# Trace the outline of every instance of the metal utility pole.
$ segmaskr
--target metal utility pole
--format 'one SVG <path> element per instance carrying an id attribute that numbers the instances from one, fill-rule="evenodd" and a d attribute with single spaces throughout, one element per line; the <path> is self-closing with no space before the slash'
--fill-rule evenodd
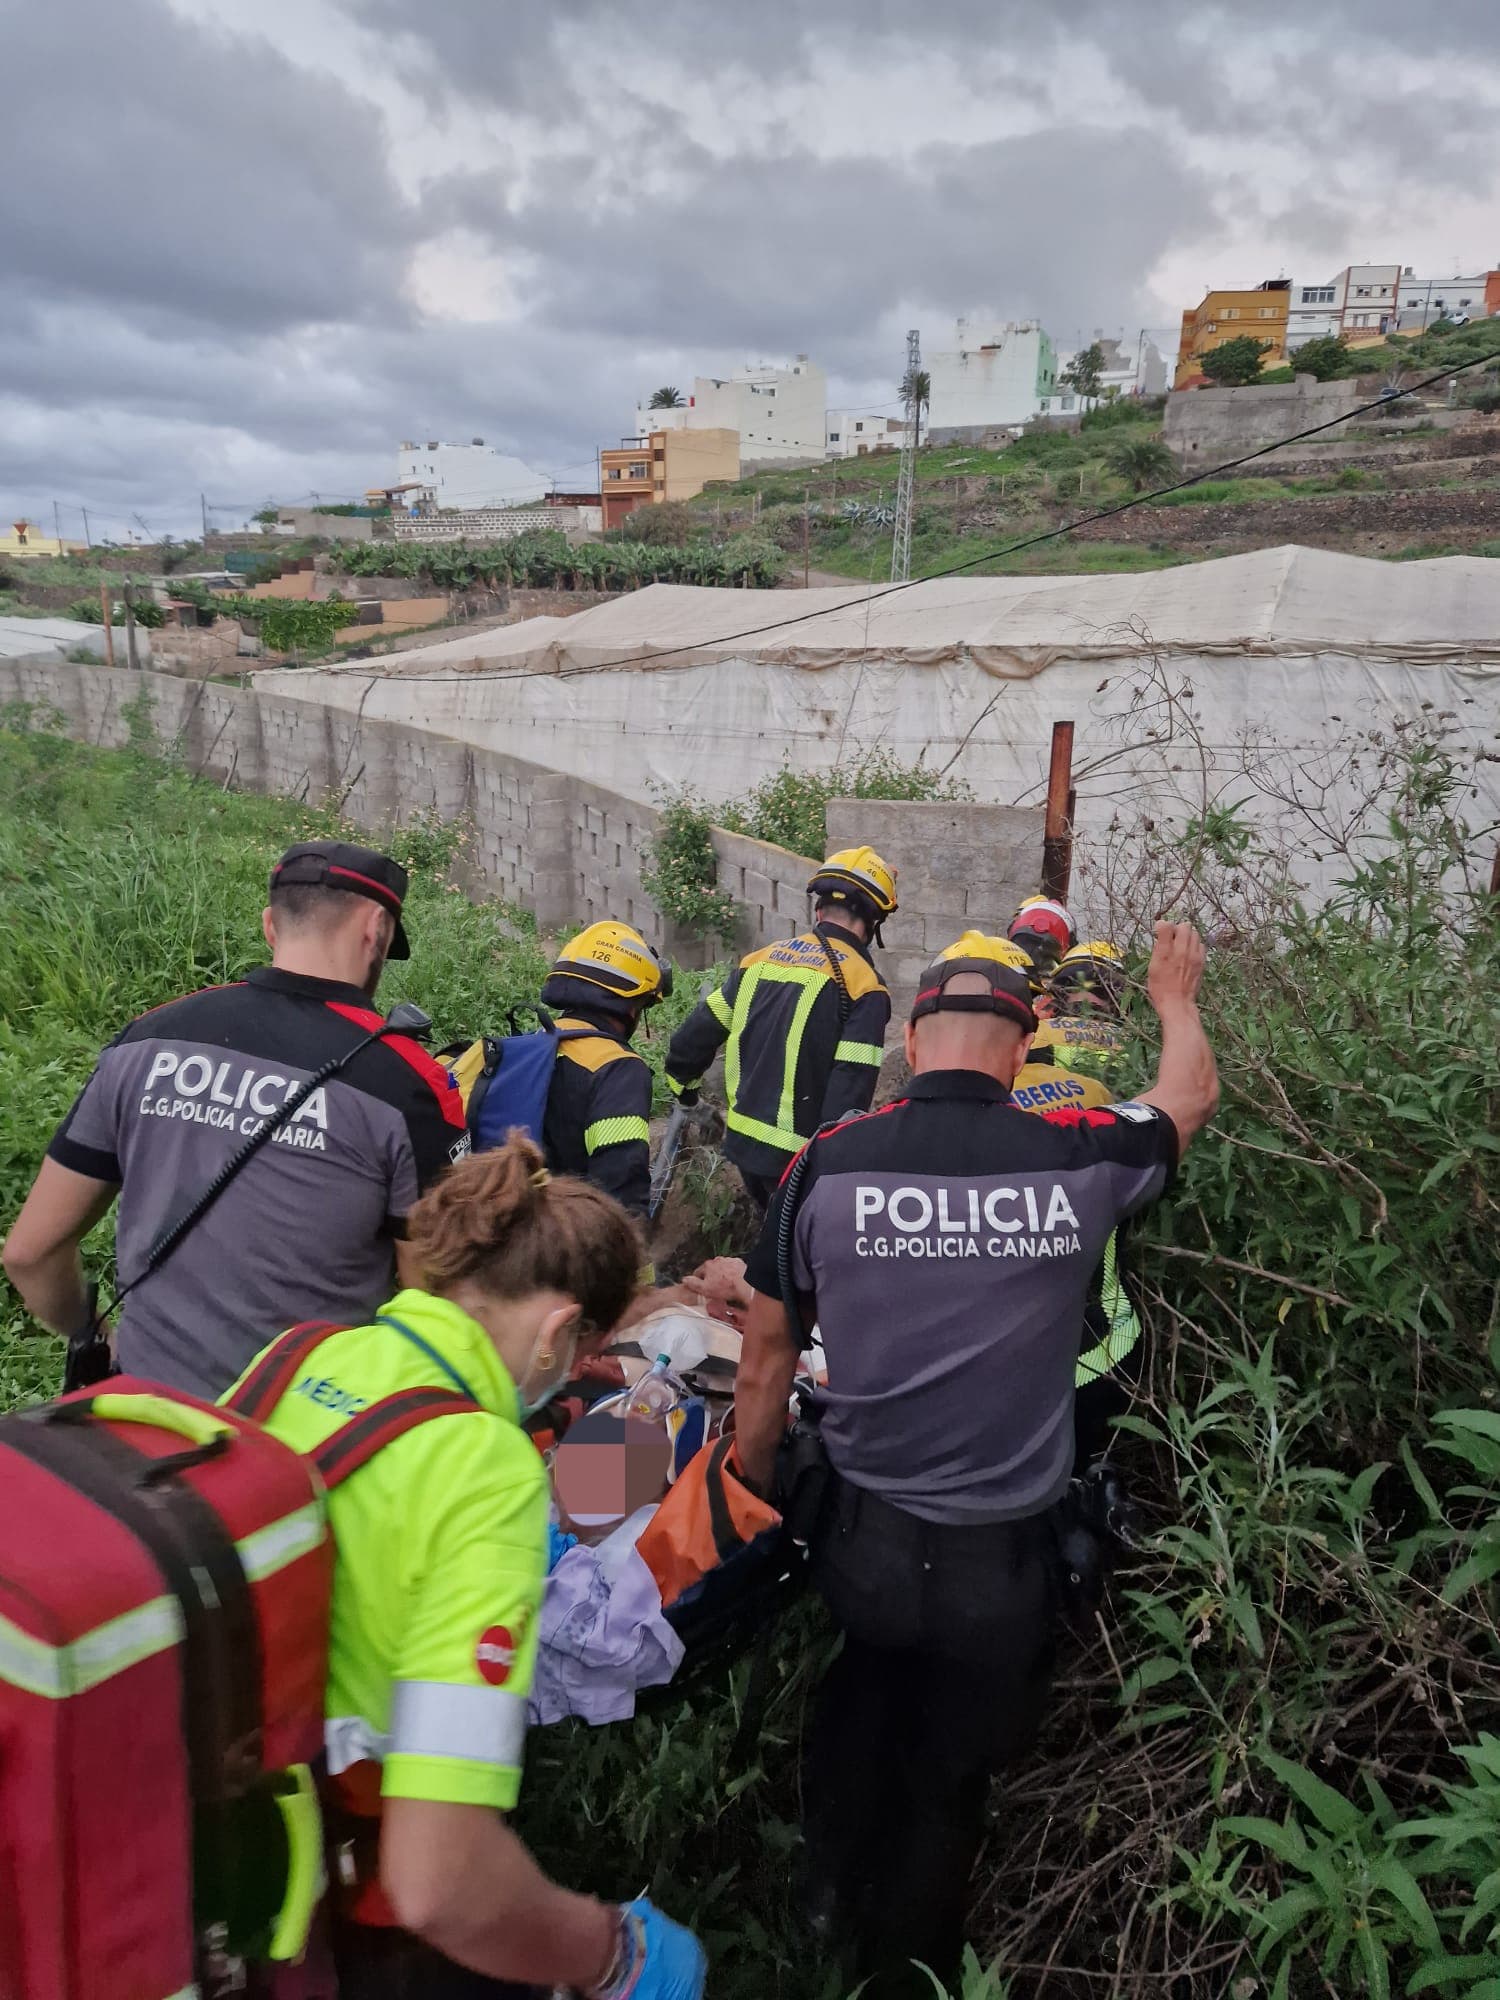
<path id="1" fill-rule="evenodd" d="M 808 589 L 809 577 L 809 540 L 810 486 L 805 488 L 804 499 L 803 538 L 804 570 L 804 589 Z"/>
<path id="2" fill-rule="evenodd" d="M 60 511 L 59 504 L 54 500 L 53 504 L 55 537 L 59 545 L 59 554 L 62 554 L 62 540 L 60 522 Z"/>
<path id="3" fill-rule="evenodd" d="M 86 547 L 91 550 L 92 546 L 90 527 L 86 507 L 81 508 L 83 519 Z"/>
<path id="4" fill-rule="evenodd" d="M 906 374 L 904 382 L 904 434 L 901 448 L 896 501 L 891 574 L 891 582 L 909 581 L 914 498 L 915 444 L 917 416 L 917 377 L 920 367 L 920 330 L 913 329 L 908 332 Z"/>
<path id="5" fill-rule="evenodd" d="M 208 538 L 208 516 L 206 498 L 204 494 L 200 491 L 200 505 L 202 524 L 202 538 L 205 546 Z"/>
<path id="6" fill-rule="evenodd" d="M 112 670 L 116 664 L 112 622 L 112 604 L 107 580 L 101 577 L 100 586 L 101 611 L 107 664 Z"/>

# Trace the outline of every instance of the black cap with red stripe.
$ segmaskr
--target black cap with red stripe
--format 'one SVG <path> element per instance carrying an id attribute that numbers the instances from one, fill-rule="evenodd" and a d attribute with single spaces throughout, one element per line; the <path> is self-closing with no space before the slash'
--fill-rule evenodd
<path id="1" fill-rule="evenodd" d="M 994 1013 L 1018 1023 L 1026 1033 L 1034 1033 L 1038 1025 L 1033 1000 L 1037 985 L 1035 969 L 1028 954 L 1012 942 L 970 930 L 938 956 L 922 976 L 910 1016 L 913 1022 L 940 1011 Z M 960 974 L 981 976 L 987 983 L 988 992 L 949 993 L 948 983 Z"/>
<path id="2" fill-rule="evenodd" d="M 394 960 L 410 958 L 409 942 L 402 923 L 402 909 L 409 882 L 407 871 L 390 857 L 354 845 L 332 841 L 317 841 L 296 844 L 283 855 L 269 877 L 272 898 L 282 889 L 299 886 L 334 888 L 365 897 L 386 909 L 395 919 L 395 933 L 387 956 Z"/>

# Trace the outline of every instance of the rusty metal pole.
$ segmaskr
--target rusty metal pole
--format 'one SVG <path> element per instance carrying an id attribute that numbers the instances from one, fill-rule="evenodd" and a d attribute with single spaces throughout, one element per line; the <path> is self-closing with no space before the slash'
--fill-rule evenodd
<path id="1" fill-rule="evenodd" d="M 1070 888 L 1072 853 L 1072 826 L 1070 810 L 1074 725 L 1073 721 L 1060 721 L 1053 724 L 1045 813 L 1041 888 L 1043 895 L 1065 902 Z"/>
<path id="2" fill-rule="evenodd" d="M 1492 867 L 1489 886 L 1489 891 L 1492 897 L 1500 898 L 1500 847 L 1497 848 Z"/>

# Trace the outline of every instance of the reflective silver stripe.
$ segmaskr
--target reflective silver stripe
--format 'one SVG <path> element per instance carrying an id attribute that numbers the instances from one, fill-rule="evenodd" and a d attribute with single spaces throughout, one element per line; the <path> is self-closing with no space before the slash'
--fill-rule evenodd
<path id="1" fill-rule="evenodd" d="M 0 1618 L 0 1679 L 47 1699 L 60 1699 L 92 1688 L 134 1665 L 180 1644 L 183 1630 L 181 1612 L 175 1599 L 164 1595 L 107 1622 L 67 1644 L 54 1646 L 37 1639 L 6 1619 Z"/>
<path id="2" fill-rule="evenodd" d="M 321 1545 L 325 1535 L 323 1508 L 315 1501 L 237 1542 L 236 1547 L 247 1578 L 252 1582 L 260 1581 L 278 1572 L 300 1557 Z"/>
<path id="3" fill-rule="evenodd" d="M 526 1698 L 504 1689 L 426 1681 L 397 1681 L 393 1683 L 388 1756 L 403 1755 L 444 1758 L 492 1767 L 513 1768 L 520 1764 L 527 1725 Z"/>

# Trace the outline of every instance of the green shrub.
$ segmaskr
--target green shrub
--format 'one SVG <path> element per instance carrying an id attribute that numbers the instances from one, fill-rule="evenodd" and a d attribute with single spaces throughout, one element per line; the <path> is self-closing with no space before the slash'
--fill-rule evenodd
<path id="1" fill-rule="evenodd" d="M 801 771 L 787 765 L 742 796 L 715 810 L 715 817 L 725 828 L 784 847 L 817 861 L 826 854 L 826 805 L 833 798 L 932 800 L 962 800 L 973 796 L 966 783 L 918 765 L 905 765 L 888 752 L 876 749 L 858 760 L 823 770 Z"/>
<path id="2" fill-rule="evenodd" d="M 737 908 L 731 896 L 718 888 L 717 861 L 712 834 L 713 819 L 707 807 L 690 789 L 664 793 L 659 806 L 660 824 L 655 838 L 648 844 L 642 882 L 663 916 L 695 938 L 729 940 L 736 926 Z"/>

